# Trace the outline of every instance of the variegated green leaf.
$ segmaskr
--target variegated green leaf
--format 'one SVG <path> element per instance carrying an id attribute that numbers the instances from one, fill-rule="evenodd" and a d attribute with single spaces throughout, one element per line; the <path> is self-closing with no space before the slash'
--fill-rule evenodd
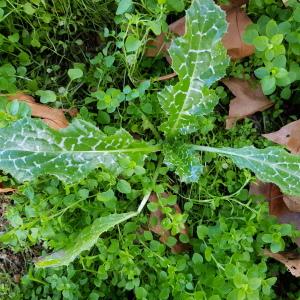
<path id="1" fill-rule="evenodd" d="M 101 217 L 95 220 L 93 224 L 83 229 L 70 246 L 53 253 L 47 256 L 41 258 L 36 261 L 36 267 L 57 267 L 69 264 L 78 257 L 80 253 L 91 248 L 97 241 L 100 235 L 111 228 L 124 221 L 137 215 L 137 212 L 128 212 L 130 213 L 118 214 L 113 214 L 105 217 Z"/>
<path id="2" fill-rule="evenodd" d="M 221 42 L 221 39 L 227 29 L 225 14 L 212 0 L 194 0 L 191 6 L 186 13 L 186 32 L 184 36 L 175 39 L 172 43 L 169 52 L 172 59 L 172 66 L 179 78 L 179 82 L 174 86 L 167 86 L 158 96 L 162 107 L 168 117 L 167 121 L 162 124 L 161 128 L 167 136 L 171 137 L 180 134 L 186 134 L 191 133 L 197 130 L 197 123 L 198 117 L 210 113 L 218 102 L 218 98 L 214 91 L 208 88 L 215 82 L 224 76 L 229 62 L 226 51 Z"/>
<path id="3" fill-rule="evenodd" d="M 197 182 L 199 178 L 203 171 L 203 167 L 200 161 L 199 154 L 189 146 L 184 144 L 181 145 L 176 143 L 171 145 L 167 144 L 163 147 L 164 158 L 164 162 L 169 168 L 174 169 L 176 174 L 180 177 L 181 181 L 186 183 Z"/>
<path id="4" fill-rule="evenodd" d="M 236 165 L 240 168 L 247 168 L 254 172 L 259 179 L 265 182 L 272 182 L 279 186 L 283 193 L 291 195 L 300 196 L 300 156 L 291 154 L 279 147 L 270 147 L 263 149 L 258 149 L 252 146 L 237 149 L 231 148 L 218 148 L 195 146 L 194 149 L 195 149 L 217 153 L 231 158 Z"/>
<path id="5" fill-rule="evenodd" d="M 122 169 L 120 166 L 120 161 L 123 165 L 136 164 L 142 164 L 145 154 L 156 150 L 156 147 L 151 146 L 144 142 L 135 140 L 129 133 L 122 129 L 118 130 L 114 135 L 107 136 L 96 127 L 91 124 L 79 119 L 73 121 L 68 127 L 58 131 L 52 129 L 37 119 L 24 118 L 14 123 L 7 127 L 0 129 L 0 169 L 11 174 L 19 181 L 24 181 L 33 179 L 41 175 L 53 175 L 66 182 L 70 183 L 75 182 L 83 178 L 92 170 L 100 166 L 119 173 Z"/>

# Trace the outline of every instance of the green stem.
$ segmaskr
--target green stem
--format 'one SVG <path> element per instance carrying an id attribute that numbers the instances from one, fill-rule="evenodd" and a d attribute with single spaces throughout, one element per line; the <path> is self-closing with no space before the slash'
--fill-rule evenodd
<path id="1" fill-rule="evenodd" d="M 159 171 L 163 161 L 163 157 L 161 156 L 160 155 L 158 162 L 155 172 L 152 179 L 152 187 L 146 194 L 143 198 L 138 208 L 137 212 L 140 213 L 142 213 L 141 212 L 148 201 L 149 198 L 153 190 L 156 183 L 157 179 L 159 175 Z"/>

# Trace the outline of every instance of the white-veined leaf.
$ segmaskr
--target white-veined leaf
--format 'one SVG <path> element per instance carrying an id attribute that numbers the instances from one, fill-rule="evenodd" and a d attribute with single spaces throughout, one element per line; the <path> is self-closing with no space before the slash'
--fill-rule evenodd
<path id="1" fill-rule="evenodd" d="M 139 212 L 128 212 L 130 213 L 118 214 L 114 214 L 96 219 L 93 224 L 83 229 L 70 246 L 53 253 L 47 256 L 40 258 L 36 261 L 36 267 L 57 267 L 70 264 L 73 261 L 79 256 L 82 251 L 89 250 L 96 243 L 100 235 L 111 228 L 124 221 L 137 215 Z"/>
<path id="2" fill-rule="evenodd" d="M 122 129 L 118 130 L 114 135 L 107 136 L 96 127 L 89 123 L 82 120 L 76 119 L 66 128 L 56 131 L 52 129 L 37 119 L 25 118 L 11 124 L 10 126 L 0 129 L 0 169 L 11 174 L 19 181 L 24 181 L 33 179 L 41 175 L 54 175 L 60 179 L 68 183 L 76 182 L 83 178 L 92 170 L 100 166 L 108 169 L 117 173 L 121 172 L 120 161 L 135 164 L 142 164 L 146 154 L 156 150 L 154 146 L 151 146 L 144 142 L 135 140 L 129 133 Z"/>
<path id="3" fill-rule="evenodd" d="M 212 152 L 229 157 L 240 168 L 247 168 L 254 172 L 259 179 L 265 182 L 272 182 L 279 186 L 283 193 L 291 195 L 300 196 L 300 156 L 291 154 L 279 147 L 270 147 L 263 149 L 258 149 L 252 146 L 245 147 L 236 149 L 232 148 L 218 148 L 195 146 L 194 149 Z"/>
<path id="4" fill-rule="evenodd" d="M 172 59 L 172 66 L 179 78 L 179 82 L 174 86 L 167 86 L 162 92 L 158 94 L 159 100 L 162 107 L 168 117 L 167 121 L 162 124 L 161 128 L 167 136 L 171 137 L 180 134 L 186 134 L 191 133 L 197 130 L 197 117 L 210 113 L 218 102 L 218 98 L 214 91 L 208 88 L 215 82 L 225 76 L 225 72 L 229 62 L 226 51 L 221 42 L 221 39 L 227 29 L 227 24 L 225 18 L 225 13 L 211 0 L 194 0 L 191 6 L 186 13 L 186 32 L 184 36 L 175 39 L 172 43 L 169 52 Z"/>
<path id="5" fill-rule="evenodd" d="M 169 144 L 164 145 L 163 149 L 164 157 L 164 162 L 170 169 L 175 169 L 175 173 L 179 176 L 182 182 L 190 183 L 193 182 L 198 182 L 199 178 L 203 171 L 203 167 L 200 160 L 198 153 L 189 146 L 184 144 L 181 145 L 177 143 L 171 145 Z"/>

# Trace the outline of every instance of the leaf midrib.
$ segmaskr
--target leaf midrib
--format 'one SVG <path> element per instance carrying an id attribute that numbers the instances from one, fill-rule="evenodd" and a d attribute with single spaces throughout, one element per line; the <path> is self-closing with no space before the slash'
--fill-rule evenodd
<path id="1" fill-rule="evenodd" d="M 105 153 L 116 153 L 137 152 L 156 152 L 161 150 L 162 149 L 158 146 L 148 146 L 150 147 L 136 148 L 132 148 L 108 150 L 89 150 L 75 151 L 70 150 L 64 151 L 66 150 L 56 151 L 52 151 L 44 150 L 46 151 L 38 150 L 28 150 L 14 149 L 10 149 L 0 150 L 0 155 L 1 157 L 1 152 L 19 152 L 38 153 L 42 154 L 46 153 L 53 154 L 71 153 L 69 154 L 86 153 L 100 153 L 98 154 Z"/>
<path id="2" fill-rule="evenodd" d="M 196 64 L 191 77 L 190 78 L 189 86 L 188 88 L 188 92 L 182 105 L 181 109 L 171 130 L 171 135 L 175 135 L 173 134 L 176 133 L 176 128 L 177 130 L 179 120 L 182 119 L 182 114 L 186 105 L 187 99 L 189 99 L 190 95 L 191 87 L 193 85 L 195 78 L 195 70 L 198 69 L 198 64 Z M 192 49 L 191 44 L 192 44 L 193 36 L 191 32 L 191 37 L 189 43 L 189 49 Z M 198 44 L 199 45 L 198 49 L 202 48 L 200 46 L 202 43 L 202 35 L 201 38 Z M 206 19 L 202 24 L 201 32 L 203 32 L 204 26 Z M 196 61 L 198 61 L 200 52 L 197 52 L 196 59 L 197 57 Z M 187 16 L 187 21 L 185 22 L 188 22 L 188 18 L 190 18 L 191 17 Z"/>

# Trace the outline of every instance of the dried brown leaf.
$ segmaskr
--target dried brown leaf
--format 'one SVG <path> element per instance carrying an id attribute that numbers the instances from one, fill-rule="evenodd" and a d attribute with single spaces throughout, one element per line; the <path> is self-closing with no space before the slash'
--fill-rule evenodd
<path id="1" fill-rule="evenodd" d="M 284 126 L 279 130 L 275 132 L 264 134 L 262 136 L 276 143 L 284 146 L 293 153 L 295 154 L 300 153 L 300 120 L 299 120 L 292 122 Z"/>
<path id="2" fill-rule="evenodd" d="M 222 81 L 236 97 L 231 100 L 229 110 L 229 115 L 226 121 L 226 129 L 232 128 L 238 120 L 243 119 L 259 111 L 263 111 L 267 109 L 274 104 L 263 94 L 260 84 L 255 86 L 255 82 L 251 80 L 244 80 L 236 78 L 230 78 L 222 80 Z"/>
<path id="3" fill-rule="evenodd" d="M 286 205 L 291 212 L 300 212 L 300 197 L 285 195 L 283 195 L 283 200 Z"/>
<path id="4" fill-rule="evenodd" d="M 235 60 L 250 56 L 255 52 L 255 48 L 251 45 L 245 43 L 242 39 L 244 33 L 247 26 L 253 23 L 252 22 L 243 9 L 239 8 L 240 7 L 235 7 L 228 11 L 227 12 L 228 31 L 224 36 L 222 40 L 223 44 L 232 60 Z"/>
<path id="5" fill-rule="evenodd" d="M 284 264 L 291 273 L 292 275 L 296 277 L 300 277 L 300 255 L 297 253 L 289 252 L 285 252 L 273 253 L 270 251 L 266 249 L 264 249 L 264 253 L 265 255 L 274 259 Z"/>
<path id="6" fill-rule="evenodd" d="M 245 3 L 248 1 L 242 0 L 238 1 L 234 1 L 228 6 L 221 6 L 226 11 L 227 15 L 227 21 L 229 24 L 227 33 L 224 36 L 222 41 L 224 46 L 227 50 L 230 57 L 234 60 L 243 58 L 248 56 L 254 53 L 254 46 L 243 43 L 242 36 L 246 27 L 252 23 L 252 22 L 247 15 L 244 10 L 240 9 L 240 5 Z M 154 39 L 148 42 L 148 48 L 145 55 L 149 57 L 155 57 L 160 53 L 164 54 L 170 63 L 170 58 L 167 53 L 167 49 L 169 48 L 170 44 L 170 40 L 167 40 L 166 35 L 163 33 Z M 176 35 L 183 35 L 185 32 L 185 17 L 179 19 L 175 22 L 169 25 L 169 31 Z"/>
<path id="7" fill-rule="evenodd" d="M 17 190 L 13 188 L 0 188 L 0 194 L 13 192 Z"/>
<path id="8" fill-rule="evenodd" d="M 156 80 L 158 81 L 162 81 L 171 79 L 177 76 L 178 75 L 174 72 L 160 77 Z"/>
<path id="9" fill-rule="evenodd" d="M 32 111 L 32 116 L 38 117 L 42 119 L 47 124 L 51 127 L 55 129 L 58 129 L 67 127 L 69 123 L 64 114 L 63 110 L 49 107 L 49 106 L 37 103 L 36 103 L 34 98 L 28 95 L 21 93 L 17 93 L 13 95 L 3 95 L 6 96 L 10 101 L 14 100 L 23 101 L 27 103 L 30 107 Z"/>

